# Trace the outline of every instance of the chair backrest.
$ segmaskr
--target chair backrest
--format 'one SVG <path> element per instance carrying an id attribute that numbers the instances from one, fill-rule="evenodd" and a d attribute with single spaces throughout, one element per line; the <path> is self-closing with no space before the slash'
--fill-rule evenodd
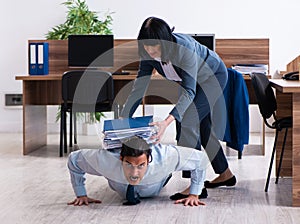
<path id="1" fill-rule="evenodd" d="M 107 105 L 102 109 L 107 111 L 109 107 L 111 108 L 113 102 L 114 96 L 114 92 L 113 81 L 111 73 L 103 71 L 97 70 L 88 70 L 80 71 L 68 71 L 63 74 L 62 81 L 62 99 L 65 104 L 70 103 L 77 105 L 85 105 L 92 105 L 94 109 L 97 104 L 103 104 Z"/>
<path id="2" fill-rule="evenodd" d="M 277 109 L 277 105 L 276 98 L 268 78 L 265 74 L 257 73 L 253 73 L 250 75 L 251 79 L 251 80 L 257 100 L 260 112 L 265 121 L 273 115 Z"/>

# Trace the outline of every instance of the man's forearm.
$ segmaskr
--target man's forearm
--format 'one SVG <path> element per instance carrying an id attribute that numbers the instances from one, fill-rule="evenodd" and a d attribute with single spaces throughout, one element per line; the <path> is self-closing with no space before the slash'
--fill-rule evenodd
<path id="1" fill-rule="evenodd" d="M 85 176 L 84 178 L 85 173 L 79 166 L 77 162 L 78 156 L 79 156 L 78 153 L 71 153 L 69 157 L 68 163 L 68 167 L 69 169 L 71 181 L 74 192 L 77 197 L 87 195 L 84 182 L 85 182 Z"/>

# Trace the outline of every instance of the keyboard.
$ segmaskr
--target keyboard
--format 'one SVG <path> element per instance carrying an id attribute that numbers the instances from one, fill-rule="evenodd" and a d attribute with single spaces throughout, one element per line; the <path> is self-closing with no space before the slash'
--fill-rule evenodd
<path id="1" fill-rule="evenodd" d="M 114 75 L 128 75 L 131 73 L 127 71 L 117 71 L 111 74 Z"/>

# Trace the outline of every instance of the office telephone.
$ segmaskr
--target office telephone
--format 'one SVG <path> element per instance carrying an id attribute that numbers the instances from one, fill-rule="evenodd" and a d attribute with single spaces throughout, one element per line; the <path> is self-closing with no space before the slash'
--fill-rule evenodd
<path id="1" fill-rule="evenodd" d="M 283 75 L 282 78 L 282 79 L 289 80 L 299 80 L 299 71 L 293 71 L 295 72 L 290 72 Z"/>

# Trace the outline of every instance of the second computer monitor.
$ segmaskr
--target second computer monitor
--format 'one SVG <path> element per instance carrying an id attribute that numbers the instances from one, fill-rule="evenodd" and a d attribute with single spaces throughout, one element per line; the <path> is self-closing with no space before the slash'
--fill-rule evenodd
<path id="1" fill-rule="evenodd" d="M 215 51 L 215 35 L 213 34 L 191 34 L 192 37 L 196 40 L 203 45 L 204 45 L 210 49 L 211 50 Z"/>

